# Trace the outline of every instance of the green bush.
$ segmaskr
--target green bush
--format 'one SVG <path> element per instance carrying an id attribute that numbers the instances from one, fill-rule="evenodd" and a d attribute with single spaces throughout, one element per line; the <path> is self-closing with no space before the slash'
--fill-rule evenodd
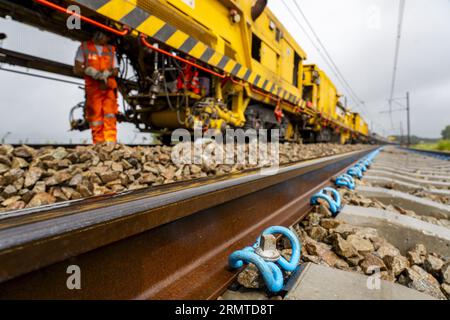
<path id="1" fill-rule="evenodd" d="M 441 134 L 443 139 L 445 140 L 448 139 L 446 140 L 450 139 L 450 125 L 449 125 L 443 130 L 442 130 Z"/>
<path id="2" fill-rule="evenodd" d="M 438 142 L 437 149 L 437 150 L 442 151 L 450 151 L 450 140 L 441 140 Z"/>

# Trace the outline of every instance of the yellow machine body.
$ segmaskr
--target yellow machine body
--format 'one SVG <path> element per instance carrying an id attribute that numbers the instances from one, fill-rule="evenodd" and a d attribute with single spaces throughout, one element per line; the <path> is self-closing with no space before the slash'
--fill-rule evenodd
<path id="1" fill-rule="evenodd" d="M 337 120 L 336 115 L 336 110 L 339 97 L 336 87 L 325 73 L 316 64 L 304 65 L 304 92 L 303 96 L 304 100 L 311 102 L 313 107 L 323 118 L 331 120 Z"/>
<path id="2" fill-rule="evenodd" d="M 353 132 L 357 134 L 358 135 L 366 137 L 369 135 L 369 130 L 367 122 L 363 119 L 359 113 L 352 113 Z"/>

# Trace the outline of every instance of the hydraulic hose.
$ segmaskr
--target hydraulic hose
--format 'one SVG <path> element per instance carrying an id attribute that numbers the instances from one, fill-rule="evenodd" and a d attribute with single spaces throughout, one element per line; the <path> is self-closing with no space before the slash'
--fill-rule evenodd
<path id="1" fill-rule="evenodd" d="M 184 63 L 192 66 L 211 74 L 218 77 L 222 79 L 224 79 L 226 76 L 213 71 L 187 59 L 182 58 L 158 47 L 154 46 L 148 42 L 147 42 L 146 38 L 147 36 L 143 34 L 141 34 L 141 40 L 144 45 L 149 48 L 155 51 L 171 57 Z"/>

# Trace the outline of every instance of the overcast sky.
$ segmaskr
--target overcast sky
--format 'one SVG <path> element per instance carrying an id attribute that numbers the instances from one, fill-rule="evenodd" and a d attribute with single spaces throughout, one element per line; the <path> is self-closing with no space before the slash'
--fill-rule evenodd
<path id="1" fill-rule="evenodd" d="M 296 0 L 336 64 L 357 95 L 365 102 L 364 112 L 378 134 L 399 133 L 401 120 L 406 133 L 406 114 L 400 111 L 393 114 L 394 130 L 388 114 L 379 113 L 389 108 L 387 102 L 390 92 L 398 17 L 399 0 Z M 441 129 L 450 124 L 450 0 L 406 0 L 403 30 L 399 58 L 395 97 L 404 96 L 407 90 L 411 92 L 411 125 L 413 134 L 425 137 L 439 137 Z M 83 100 L 84 93 L 77 86 L 34 78 L 0 71 L 0 114 L 0 139 L 10 131 L 8 139 L 36 142 L 77 142 L 91 137 L 89 132 L 80 133 L 68 132 L 68 112 L 72 106 Z M 78 43 L 8 20 L 0 19 L 0 32 L 4 32 L 9 36 L 3 43 L 3 47 L 67 63 L 72 63 Z M 314 46 L 286 9 L 283 2 L 287 3 L 302 25 L 306 27 L 305 22 L 293 4 L 293 0 L 269 0 L 269 6 L 283 23 L 308 55 L 308 62 L 316 63 L 330 75 L 342 93 L 348 94 Z M 136 135 L 132 125 L 119 125 L 119 139 L 123 142 L 142 142 L 142 135 Z M 349 107 L 355 104 L 349 99 Z"/>

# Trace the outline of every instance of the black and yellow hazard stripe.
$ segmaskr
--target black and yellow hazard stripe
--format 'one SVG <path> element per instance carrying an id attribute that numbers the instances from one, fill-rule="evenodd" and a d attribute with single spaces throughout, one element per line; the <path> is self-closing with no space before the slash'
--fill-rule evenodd
<path id="1" fill-rule="evenodd" d="M 159 42 L 164 43 L 173 48 L 191 56 L 211 66 L 219 69 L 249 83 L 258 88 L 275 95 L 280 98 L 293 104 L 299 105 L 303 99 L 297 95 L 287 91 L 280 86 L 276 84 L 244 66 L 231 58 L 218 52 L 212 48 L 200 41 L 179 30 L 143 9 L 137 6 L 137 0 L 76 0 L 76 2 L 113 20 L 119 22 L 147 35 Z"/>

